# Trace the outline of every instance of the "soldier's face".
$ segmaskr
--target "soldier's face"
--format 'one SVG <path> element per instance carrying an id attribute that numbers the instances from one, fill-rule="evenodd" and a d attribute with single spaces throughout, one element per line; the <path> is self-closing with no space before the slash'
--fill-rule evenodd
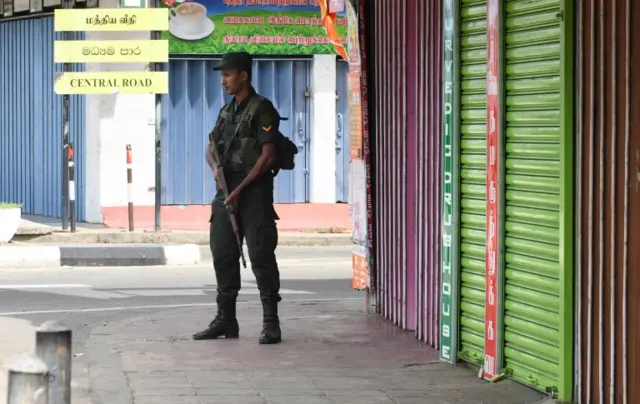
<path id="1" fill-rule="evenodd" d="M 246 86 L 247 76 L 246 72 L 235 69 L 223 69 L 221 72 L 221 82 L 225 92 L 230 95 L 234 95 L 240 92 Z"/>

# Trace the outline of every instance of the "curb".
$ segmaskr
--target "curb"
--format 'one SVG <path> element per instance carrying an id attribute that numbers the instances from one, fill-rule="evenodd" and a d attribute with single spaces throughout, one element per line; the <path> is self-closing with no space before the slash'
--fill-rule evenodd
<path id="1" fill-rule="evenodd" d="M 100 267 L 127 266 L 196 265 L 201 261 L 200 248 L 196 244 L 162 246 L 158 245 L 123 245 L 118 245 L 31 246 L 0 246 L 0 268 L 31 268 L 46 267 L 53 268 L 67 266 Z"/>
<path id="2" fill-rule="evenodd" d="M 169 245 L 209 245 L 210 232 L 125 232 L 102 232 L 70 233 L 58 232 L 41 236 L 15 236 L 13 242 L 22 245 L 28 245 L 40 243 L 64 245 L 69 244 L 146 244 Z M 279 235 L 279 246 L 344 246 L 353 244 L 350 233 L 335 234 L 329 233 L 288 233 L 284 232 Z"/>

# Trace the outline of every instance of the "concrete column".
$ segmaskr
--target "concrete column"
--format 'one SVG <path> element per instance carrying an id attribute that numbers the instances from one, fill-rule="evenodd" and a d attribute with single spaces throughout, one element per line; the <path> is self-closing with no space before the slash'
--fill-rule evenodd
<path id="1" fill-rule="evenodd" d="M 336 181 L 336 132 L 337 128 L 336 119 L 336 55 L 330 55 L 315 55 L 313 61 L 311 87 L 312 92 L 311 111 L 310 182 L 310 203 L 336 203 L 335 185 Z"/>

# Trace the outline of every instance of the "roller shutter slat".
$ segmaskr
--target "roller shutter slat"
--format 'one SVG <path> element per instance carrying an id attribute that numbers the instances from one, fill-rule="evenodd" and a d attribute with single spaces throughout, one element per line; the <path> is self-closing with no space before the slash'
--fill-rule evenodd
<path id="1" fill-rule="evenodd" d="M 561 101 L 559 0 L 512 0 L 506 2 L 505 95 L 506 122 L 505 173 L 505 236 L 504 240 L 505 260 L 505 321 L 504 348 L 505 366 L 511 370 L 514 378 L 544 390 L 556 388 L 559 380 L 560 272 L 559 232 L 560 184 L 560 109 Z"/>
<path id="2" fill-rule="evenodd" d="M 459 356 L 463 359 L 480 365 L 483 361 L 484 355 L 485 278 L 486 210 L 486 69 L 486 0 L 463 0 L 461 9 L 460 38 L 461 53 L 460 135 L 460 226 L 460 286 L 461 290 L 460 303 L 460 339 Z"/>

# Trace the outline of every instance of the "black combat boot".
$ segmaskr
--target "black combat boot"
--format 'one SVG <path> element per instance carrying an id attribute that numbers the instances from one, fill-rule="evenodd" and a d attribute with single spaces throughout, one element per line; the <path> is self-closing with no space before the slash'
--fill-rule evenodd
<path id="1" fill-rule="evenodd" d="M 259 338 L 259 344 L 276 344 L 281 342 L 281 331 L 279 323 L 278 310 L 278 299 L 268 299 L 262 298 L 263 312 L 263 328 Z"/>
<path id="2" fill-rule="evenodd" d="M 216 339 L 222 337 L 229 339 L 239 338 L 239 327 L 236 316 L 236 299 L 223 299 L 217 298 L 218 312 L 216 316 L 206 329 L 193 335 L 193 340 L 203 340 Z"/>

